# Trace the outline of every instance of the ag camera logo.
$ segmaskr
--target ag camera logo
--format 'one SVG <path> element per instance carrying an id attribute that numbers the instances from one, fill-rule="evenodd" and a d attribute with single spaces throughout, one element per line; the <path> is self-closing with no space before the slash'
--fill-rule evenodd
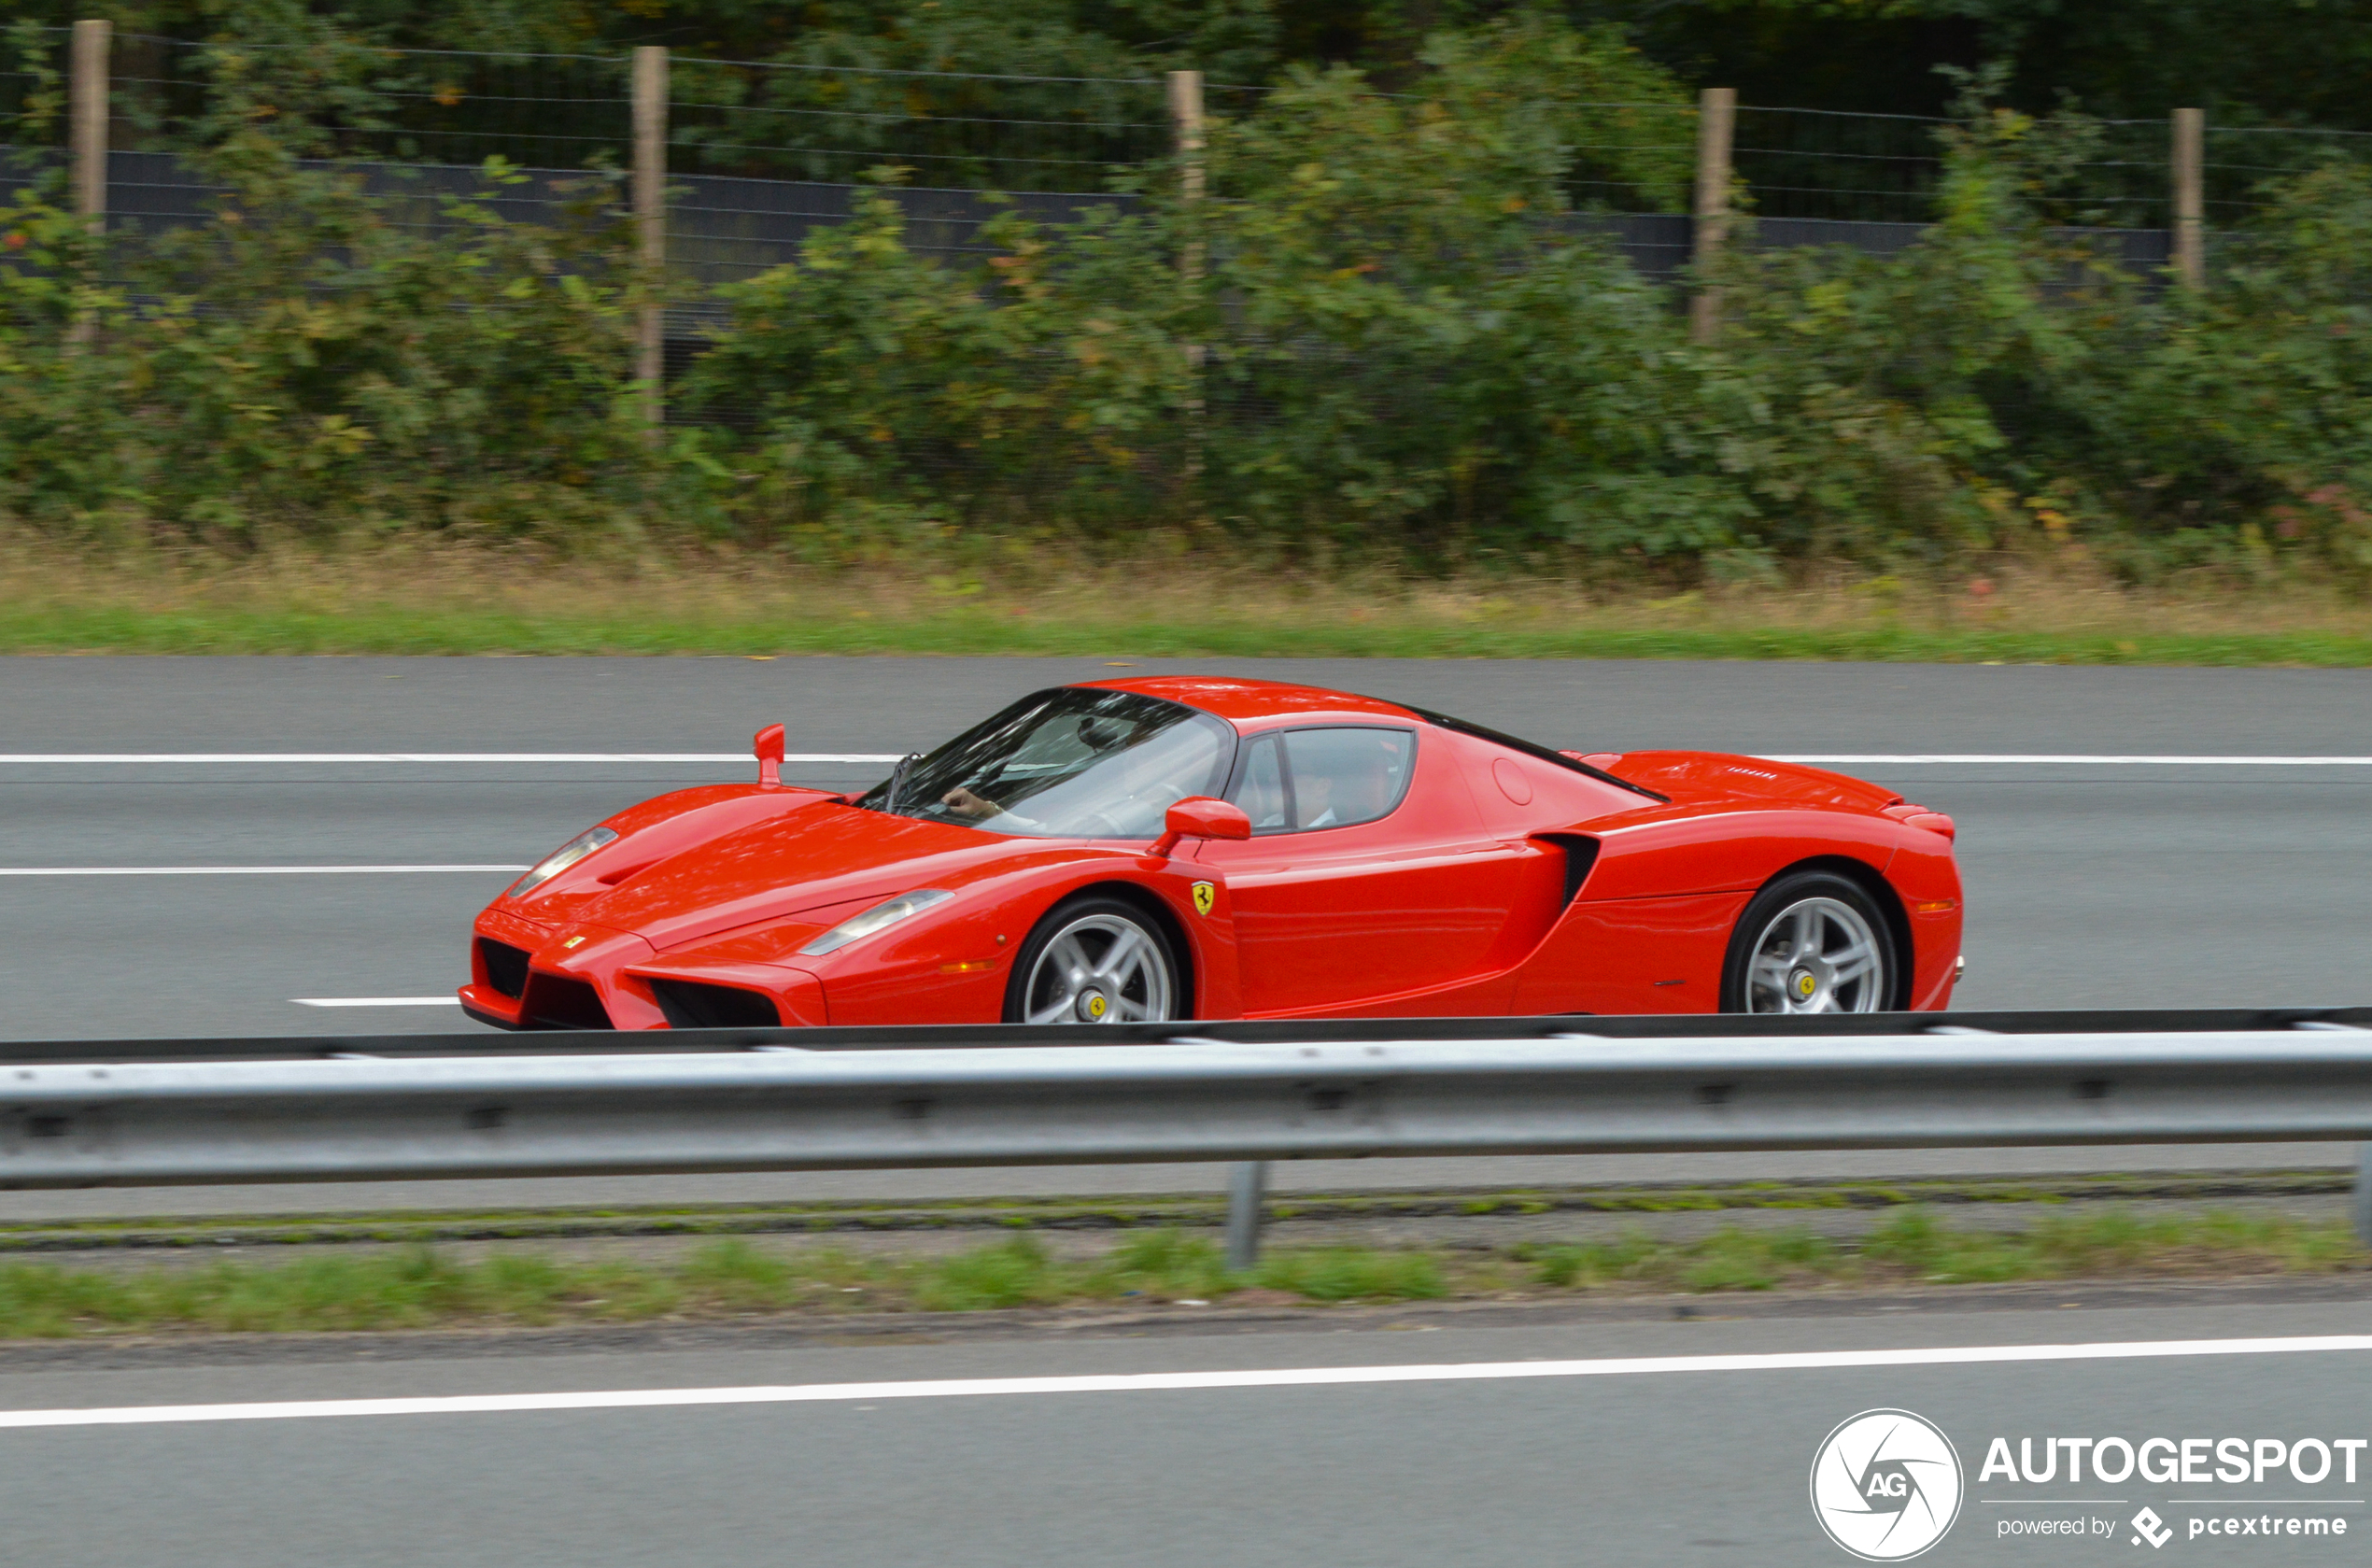
<path id="1" fill-rule="evenodd" d="M 1866 1561 L 1891 1562 L 1915 1558 L 1942 1539 L 1955 1520 L 1963 1501 L 1964 1478 L 1955 1449 L 1939 1428 L 1913 1413 L 1898 1409 L 1874 1409 L 1849 1418 L 1830 1433 L 1816 1451 L 1811 1474 L 1811 1500 L 1815 1517 L 1832 1542 L 1850 1554 Z"/>

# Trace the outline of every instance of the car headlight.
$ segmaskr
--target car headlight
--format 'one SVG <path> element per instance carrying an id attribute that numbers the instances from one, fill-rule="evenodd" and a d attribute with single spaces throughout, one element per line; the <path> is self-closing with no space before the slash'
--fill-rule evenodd
<path id="1" fill-rule="evenodd" d="M 594 827 L 570 841 L 536 865 L 507 891 L 507 897 L 522 897 L 620 837 L 614 830 L 604 827 Z"/>
<path id="2" fill-rule="evenodd" d="M 873 907 L 830 929 L 798 950 L 802 955 L 824 955 L 871 935 L 952 897 L 953 893 L 942 890 L 923 890 L 901 895 Z"/>

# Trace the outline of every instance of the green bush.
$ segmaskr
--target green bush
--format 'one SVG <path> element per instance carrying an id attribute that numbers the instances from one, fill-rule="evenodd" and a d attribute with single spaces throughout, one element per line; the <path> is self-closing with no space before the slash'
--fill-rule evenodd
<path id="1" fill-rule="evenodd" d="M 239 549 L 266 535 L 521 537 L 573 547 L 717 540 L 831 561 L 1143 548 L 1147 536 L 1265 558 L 1756 579 L 1818 567 L 1941 574 L 2004 552 L 2147 578 L 2187 568 L 2372 583 L 2372 177 L 2338 162 L 2267 186 L 2259 218 L 2220 243 L 2214 287 L 2202 296 L 2116 268 L 2068 233 L 2062 192 L 2099 134 L 2075 116 L 2040 120 L 1970 101 L 1942 140 L 1941 222 L 1897 257 L 1734 246 L 1715 274 L 1724 325 L 1717 343 L 1691 345 L 1677 300 L 1571 220 L 1577 180 L 1644 207 L 1675 205 L 1688 172 L 1673 136 L 1687 111 L 1676 83 L 1611 36 L 1530 17 L 1435 39 L 1410 91 L 1387 97 L 1348 70 L 1297 76 L 1210 132 L 1207 198 L 1177 201 L 1166 177 L 1134 212 L 1044 225 L 1010 212 L 986 227 L 978 263 L 942 264 L 911 248 L 892 191 L 864 196 L 852 221 L 813 233 L 796 261 L 715 292 L 727 314 L 671 401 L 678 420 L 655 443 L 640 426 L 629 329 L 644 297 L 607 176 L 591 171 L 563 223 L 505 223 L 484 198 L 517 176 L 490 164 L 480 196 L 433 201 L 304 164 L 378 113 L 368 54 L 315 19 L 250 20 L 206 52 L 211 95 L 189 153 L 231 191 L 198 228 L 104 243 L 35 197 L 0 213 L 0 514 L 56 538 L 164 537 Z"/>
<path id="2" fill-rule="evenodd" d="M 555 228 L 503 223 L 482 199 L 521 177 L 489 163 L 476 198 L 364 191 L 360 177 L 302 164 L 334 149 L 330 125 L 368 121 L 374 96 L 356 80 L 369 54 L 314 21 L 250 39 L 232 35 L 205 51 L 210 92 L 186 156 L 225 191 L 204 223 L 147 239 L 121 233 L 102 245 L 35 191 L 0 215 L 0 510 L 58 533 L 160 526 L 187 537 L 235 545 L 266 530 L 577 530 L 621 517 L 650 477 L 630 411 L 630 276 L 620 237 L 601 215 L 602 181 L 589 175 L 574 222 Z"/>

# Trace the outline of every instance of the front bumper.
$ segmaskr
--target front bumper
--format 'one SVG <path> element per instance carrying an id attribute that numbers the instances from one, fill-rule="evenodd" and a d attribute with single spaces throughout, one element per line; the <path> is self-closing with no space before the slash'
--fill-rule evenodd
<path id="1" fill-rule="evenodd" d="M 457 993 L 467 1015 L 501 1029 L 655 1029 L 704 1024 L 712 1020 L 685 1013 L 686 987 L 762 1000 L 774 1017 L 761 1020 L 754 1002 L 751 1020 L 783 1025 L 820 1025 L 830 1022 L 822 983 L 813 974 L 784 966 L 725 962 L 668 962 L 638 935 L 584 924 L 547 925 L 499 910 L 487 910 L 475 922 L 472 945 L 473 980 Z"/>

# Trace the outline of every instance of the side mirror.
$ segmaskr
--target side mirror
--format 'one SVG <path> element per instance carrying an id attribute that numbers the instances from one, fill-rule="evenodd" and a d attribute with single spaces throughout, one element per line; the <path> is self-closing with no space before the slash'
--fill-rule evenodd
<path id="1" fill-rule="evenodd" d="M 1165 832 L 1149 852 L 1161 859 L 1171 855 L 1179 841 L 1186 838 L 1239 841 L 1251 837 L 1251 823 L 1247 813 L 1235 805 L 1209 797 L 1190 797 L 1172 805 L 1165 814 Z"/>
<path id="2" fill-rule="evenodd" d="M 778 723 L 761 729 L 753 737 L 753 754 L 759 765 L 759 786 L 764 787 L 781 787 L 780 769 L 785 754 L 785 727 Z"/>

